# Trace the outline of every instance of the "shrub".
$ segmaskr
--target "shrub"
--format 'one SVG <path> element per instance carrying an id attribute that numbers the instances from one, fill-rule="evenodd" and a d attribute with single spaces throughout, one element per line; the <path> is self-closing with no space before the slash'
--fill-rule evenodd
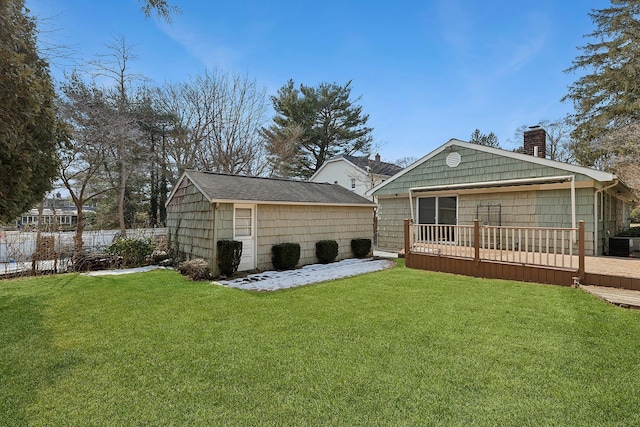
<path id="1" fill-rule="evenodd" d="M 324 240 L 316 242 L 316 255 L 320 263 L 326 264 L 334 261 L 338 254 L 338 243 L 334 240 Z"/>
<path id="2" fill-rule="evenodd" d="M 242 255 L 242 242 L 233 240 L 220 240 L 217 242 L 218 266 L 222 275 L 229 276 L 233 275 L 237 271 Z"/>
<path id="3" fill-rule="evenodd" d="M 292 269 L 298 264 L 300 257 L 300 245 L 296 243 L 282 243 L 272 246 L 272 262 L 275 269 L 280 270 Z"/>
<path id="4" fill-rule="evenodd" d="M 192 259 L 194 260 L 185 261 L 181 263 L 178 267 L 178 271 L 182 274 L 196 281 L 202 280 L 206 280 L 210 279 L 210 269 L 207 263 L 204 259 Z"/>
<path id="5" fill-rule="evenodd" d="M 636 224 L 640 223 L 640 206 L 638 206 L 631 211 L 630 218 L 632 223 Z"/>
<path id="6" fill-rule="evenodd" d="M 149 238 L 140 239 L 130 238 L 116 238 L 109 246 L 106 250 L 107 255 L 115 256 L 120 258 L 122 266 L 129 267 L 137 267 L 145 265 L 147 258 L 153 253 L 155 246 L 154 242 Z"/>
<path id="7" fill-rule="evenodd" d="M 640 227 L 632 227 L 622 231 L 617 234 L 616 235 L 616 236 L 621 237 L 640 237 Z"/>
<path id="8" fill-rule="evenodd" d="M 355 257 L 359 258 L 363 258 L 369 255 L 371 251 L 371 239 L 361 238 L 351 239 L 351 248 L 353 253 Z"/>

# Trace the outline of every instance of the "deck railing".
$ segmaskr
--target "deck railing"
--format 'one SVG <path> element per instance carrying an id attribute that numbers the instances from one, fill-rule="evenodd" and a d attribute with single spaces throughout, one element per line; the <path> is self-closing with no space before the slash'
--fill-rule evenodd
<path id="1" fill-rule="evenodd" d="M 581 221 L 578 228 L 556 228 L 493 226 L 481 226 L 477 220 L 471 225 L 448 225 L 414 224 L 408 219 L 406 224 L 408 240 L 405 253 L 418 253 L 487 261 L 506 262 L 527 265 L 535 265 L 584 271 L 584 222 Z"/>

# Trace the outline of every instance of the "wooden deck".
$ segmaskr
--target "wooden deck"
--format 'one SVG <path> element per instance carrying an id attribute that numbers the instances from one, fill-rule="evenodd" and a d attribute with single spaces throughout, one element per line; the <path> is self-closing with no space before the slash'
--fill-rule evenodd
<path id="1" fill-rule="evenodd" d="M 586 291 L 612 304 L 625 308 L 629 308 L 640 309 L 640 291 L 599 286 L 585 285 L 579 286 Z"/>
<path id="2" fill-rule="evenodd" d="M 488 249 L 481 247 L 478 223 L 474 223 L 474 234 L 472 239 L 467 239 L 473 246 L 462 246 L 429 241 L 413 241 L 412 222 L 408 219 L 405 223 L 405 243 L 404 250 L 407 267 L 479 277 L 534 282 L 567 286 L 586 285 L 640 291 L 640 258 L 601 257 L 585 256 L 584 239 L 584 222 L 580 222 L 577 232 L 577 248 L 557 255 L 546 253 L 536 252 L 526 245 L 516 250 Z M 419 233 L 427 234 L 422 229 L 418 228 Z"/>

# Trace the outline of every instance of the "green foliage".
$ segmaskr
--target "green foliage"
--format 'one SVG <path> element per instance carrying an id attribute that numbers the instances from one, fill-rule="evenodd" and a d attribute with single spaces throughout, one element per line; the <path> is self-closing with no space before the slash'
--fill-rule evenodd
<path id="1" fill-rule="evenodd" d="M 640 206 L 636 207 L 631 211 L 631 212 L 630 216 L 631 222 L 636 224 L 640 223 Z"/>
<path id="2" fill-rule="evenodd" d="M 58 119 L 55 104 L 55 94 L 47 62 L 39 56 L 36 39 L 37 30 L 34 19 L 28 15 L 24 0 L 0 0 L 0 205 L 0 222 L 9 222 L 32 207 L 43 198 L 45 192 L 49 190 L 56 175 L 59 162 L 56 151 L 60 142 L 65 139 L 65 129 Z"/>
<path id="3" fill-rule="evenodd" d="M 150 17 L 152 15 L 152 11 L 155 11 L 158 18 L 163 18 L 166 22 L 171 23 L 172 21 L 172 15 L 177 14 L 181 14 L 181 10 L 177 6 L 173 6 L 168 3 L 167 0 L 138 0 L 139 3 L 142 3 L 142 10 L 146 17 Z"/>
<path id="4" fill-rule="evenodd" d="M 195 259 L 191 260 L 185 261 L 179 264 L 178 270 L 181 274 L 186 276 L 195 281 L 209 280 L 211 277 L 210 270 L 209 266 L 205 260 L 201 259 Z"/>
<path id="5" fill-rule="evenodd" d="M 366 126 L 369 116 L 362 113 L 362 107 L 355 103 L 361 98 L 351 99 L 351 80 L 342 86 L 335 83 L 321 83 L 316 87 L 302 85 L 297 89 L 292 79 L 280 89 L 277 95 L 271 97 L 276 114 L 273 125 L 264 132 L 268 140 L 268 150 L 273 160 L 279 163 L 278 171 L 280 175 L 308 178 L 328 159 L 338 154 L 352 154 L 356 152 L 366 152 L 370 149 L 372 128 Z M 291 146 L 281 147 L 283 141 Z"/>
<path id="6" fill-rule="evenodd" d="M 616 236 L 623 237 L 640 237 L 640 227 L 632 227 L 622 231 L 617 234 L 616 235 Z"/>
<path id="7" fill-rule="evenodd" d="M 589 15 L 597 29 L 590 35 L 591 41 L 580 48 L 582 52 L 574 61 L 568 72 L 585 71 L 569 88 L 569 93 L 562 99 L 573 102 L 575 113 L 572 118 L 575 129 L 572 133 L 574 140 L 572 147 L 575 156 L 579 163 L 588 166 L 602 166 L 602 162 L 610 162 L 612 157 L 631 155 L 631 161 L 637 164 L 640 157 L 640 132 L 637 128 L 640 123 L 640 85 L 638 85 L 638 45 L 640 45 L 640 33 L 638 29 L 640 25 L 640 3 L 634 0 L 611 0 L 611 7 L 592 11 Z"/>
<path id="8" fill-rule="evenodd" d="M 326 264 L 334 261 L 338 254 L 338 243 L 334 240 L 322 240 L 315 243 L 316 249 L 316 255 L 320 263 Z"/>
<path id="9" fill-rule="evenodd" d="M 298 264 L 300 257 L 300 245 L 296 243 L 283 243 L 272 246 L 272 261 L 273 267 L 277 270 L 285 270 L 294 268 Z"/>
<path id="10" fill-rule="evenodd" d="M 219 240 L 217 243 L 217 248 L 218 266 L 222 275 L 229 276 L 233 275 L 237 270 L 241 260 L 242 252 L 242 242 L 231 240 Z"/>
<path id="11" fill-rule="evenodd" d="M 351 248 L 353 253 L 355 257 L 359 258 L 363 258 L 367 256 L 371 253 L 371 239 L 361 238 L 356 239 L 351 239 Z"/>
<path id="12" fill-rule="evenodd" d="M 106 253 L 110 255 L 120 257 L 123 266 L 130 267 L 138 267 L 146 264 L 147 259 L 153 252 L 155 248 L 155 244 L 151 238 L 144 238 L 140 239 L 130 238 L 116 238 L 109 246 L 106 250 Z"/>
<path id="13" fill-rule="evenodd" d="M 486 135 L 481 133 L 479 129 L 475 129 L 470 138 L 469 142 L 474 143 L 480 145 L 488 146 L 496 148 L 500 148 L 497 136 L 492 132 Z"/>

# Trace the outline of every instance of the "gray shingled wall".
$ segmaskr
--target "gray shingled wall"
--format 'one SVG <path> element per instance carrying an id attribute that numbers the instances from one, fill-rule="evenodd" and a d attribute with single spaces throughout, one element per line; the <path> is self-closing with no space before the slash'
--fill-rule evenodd
<path id="1" fill-rule="evenodd" d="M 294 205 L 257 205 L 257 264 L 259 269 L 267 270 L 272 268 L 271 257 L 271 248 L 274 244 L 283 243 L 299 243 L 301 247 L 300 265 L 318 263 L 315 253 L 315 242 L 322 240 L 337 240 L 339 248 L 338 260 L 353 257 L 350 246 L 351 239 L 358 238 L 364 238 L 373 239 L 373 207 L 312 206 Z"/>
<path id="2" fill-rule="evenodd" d="M 177 189 L 170 203 L 167 207 L 167 225 L 169 229 L 169 237 L 172 248 L 183 254 L 187 259 L 204 258 L 213 268 L 213 247 L 211 243 L 213 239 L 213 212 L 210 204 L 199 190 L 186 179 L 182 183 L 181 188 Z"/>

